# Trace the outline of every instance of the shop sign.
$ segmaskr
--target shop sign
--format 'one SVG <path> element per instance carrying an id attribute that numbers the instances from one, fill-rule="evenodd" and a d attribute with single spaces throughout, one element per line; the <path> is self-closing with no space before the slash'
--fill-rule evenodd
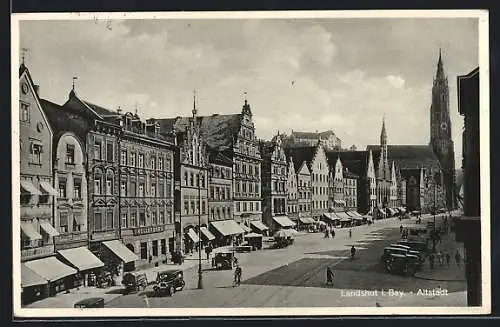
<path id="1" fill-rule="evenodd" d="M 51 245 L 46 245 L 44 246 L 26 249 L 21 250 L 21 258 L 24 259 L 31 259 L 43 256 L 46 256 L 54 253 L 54 245 L 50 244 Z"/>
<path id="2" fill-rule="evenodd" d="M 142 227 L 133 229 L 133 232 L 134 236 L 146 234 L 149 234 L 162 232 L 165 230 L 164 225 L 160 225 L 158 226 L 154 226 Z"/>

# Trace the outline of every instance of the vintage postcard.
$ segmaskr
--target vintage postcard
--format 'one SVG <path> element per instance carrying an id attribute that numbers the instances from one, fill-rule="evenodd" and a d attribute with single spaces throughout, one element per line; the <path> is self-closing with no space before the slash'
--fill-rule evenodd
<path id="1" fill-rule="evenodd" d="M 490 265 L 489 162 L 489 138 L 488 11 L 287 11 L 279 12 L 216 12 L 12 14 L 12 77 L 13 306 L 15 317 L 53 317 L 379 315 L 485 314 L 490 312 Z"/>

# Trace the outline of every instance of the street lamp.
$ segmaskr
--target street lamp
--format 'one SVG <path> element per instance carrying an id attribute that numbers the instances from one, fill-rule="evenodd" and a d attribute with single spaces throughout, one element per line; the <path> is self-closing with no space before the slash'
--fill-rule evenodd
<path id="1" fill-rule="evenodd" d="M 198 233 L 199 237 L 198 244 L 198 289 L 203 289 L 202 275 L 201 246 L 202 246 L 201 241 L 201 210 L 202 206 L 201 195 L 201 184 L 202 170 L 200 170 L 198 174 L 198 195 L 199 199 L 198 218 Z"/>

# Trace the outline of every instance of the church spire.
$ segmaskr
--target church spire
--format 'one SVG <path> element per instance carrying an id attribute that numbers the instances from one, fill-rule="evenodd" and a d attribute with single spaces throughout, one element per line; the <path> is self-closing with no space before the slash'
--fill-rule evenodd
<path id="1" fill-rule="evenodd" d="M 444 71 L 443 64 L 442 55 L 442 51 L 440 47 L 439 50 L 439 56 L 437 66 L 437 68 L 435 80 L 438 81 L 444 81 L 446 78 Z"/>
<path id="2" fill-rule="evenodd" d="M 382 123 L 382 127 L 380 139 L 381 146 L 387 145 L 387 135 L 385 123 L 385 112 L 384 114 Z"/>
<path id="3" fill-rule="evenodd" d="M 196 118 L 197 113 L 196 102 L 196 90 L 194 90 L 193 93 L 193 108 L 192 110 L 193 118 Z"/>

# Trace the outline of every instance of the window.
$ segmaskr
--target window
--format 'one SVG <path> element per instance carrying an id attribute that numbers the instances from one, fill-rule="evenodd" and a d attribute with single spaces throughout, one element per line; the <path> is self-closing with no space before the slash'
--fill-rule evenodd
<path id="1" fill-rule="evenodd" d="M 172 195 L 172 187 L 171 180 L 167 180 L 166 187 L 165 197 L 168 198 L 170 198 Z"/>
<path id="2" fill-rule="evenodd" d="M 138 196 L 139 197 L 144 197 L 144 183 L 140 183 L 139 185 Z"/>
<path id="3" fill-rule="evenodd" d="M 200 213 L 200 201 L 199 198 L 196 202 L 197 213 Z"/>
<path id="4" fill-rule="evenodd" d="M 202 213 L 203 215 L 206 214 L 206 202 L 204 201 L 202 201 Z"/>
<path id="5" fill-rule="evenodd" d="M 163 170 L 163 158 L 161 157 L 159 158 L 158 159 L 158 170 Z"/>
<path id="6" fill-rule="evenodd" d="M 194 214 L 195 212 L 195 201 L 191 201 L 191 213 Z"/>
<path id="7" fill-rule="evenodd" d="M 146 226 L 146 219 L 145 212 L 140 212 L 139 215 L 139 226 L 144 227 L 142 226 Z"/>
<path id="8" fill-rule="evenodd" d="M 113 193 L 113 188 L 112 186 L 113 182 L 112 177 L 109 177 L 108 175 L 106 182 L 106 195 L 112 195 Z"/>
<path id="9" fill-rule="evenodd" d="M 106 226 L 108 230 L 110 230 L 114 228 L 114 212 L 112 211 L 108 211 L 107 215 L 107 219 L 106 220 L 107 226 Z"/>
<path id="10" fill-rule="evenodd" d="M 43 147 L 41 143 L 37 142 L 32 142 L 31 145 L 31 163 L 37 164 L 41 164 L 42 163 L 41 158 L 41 156 L 43 152 Z"/>
<path id="11" fill-rule="evenodd" d="M 146 260 L 148 259 L 147 252 L 147 242 L 141 242 L 140 245 L 140 257 L 142 260 Z"/>
<path id="12" fill-rule="evenodd" d="M 144 153 L 143 155 L 142 153 L 138 155 L 138 167 L 140 168 L 144 168 Z"/>
<path id="13" fill-rule="evenodd" d="M 153 211 L 152 213 L 151 211 L 151 215 L 152 225 L 158 225 L 158 220 L 157 213 Z"/>
<path id="14" fill-rule="evenodd" d="M 136 153 L 133 153 L 133 151 L 130 155 L 130 166 L 135 167 L 136 167 Z"/>
<path id="15" fill-rule="evenodd" d="M 106 159 L 109 163 L 110 162 L 114 161 L 114 146 L 112 142 L 107 142 L 106 153 Z"/>
<path id="16" fill-rule="evenodd" d="M 149 196 L 153 197 L 156 197 L 157 195 L 156 185 L 154 182 L 151 186 L 151 195 Z"/>
<path id="17" fill-rule="evenodd" d="M 204 188 L 205 186 L 205 177 L 202 173 L 201 178 L 201 187 Z"/>
<path id="18" fill-rule="evenodd" d="M 134 211 L 131 212 L 130 217 L 130 227 L 136 227 L 137 225 L 137 214 L 134 209 Z"/>
<path id="19" fill-rule="evenodd" d="M 163 184 L 159 184 L 158 187 L 158 197 L 160 198 L 164 198 L 164 186 Z"/>
<path id="20" fill-rule="evenodd" d="M 101 182 L 100 178 L 95 178 L 94 181 L 94 194 L 98 194 L 97 195 L 101 194 Z"/>
<path id="21" fill-rule="evenodd" d="M 126 197 L 127 192 L 126 187 L 126 181 L 121 181 L 120 186 L 120 196 L 125 197 Z"/>
<path id="22" fill-rule="evenodd" d="M 253 202 L 250 202 L 250 211 L 253 211 L 253 206 L 254 208 L 253 203 Z"/>
<path id="23" fill-rule="evenodd" d="M 60 212 L 59 219 L 59 230 L 64 233 L 67 233 L 68 231 L 68 213 L 66 212 Z"/>
<path id="24" fill-rule="evenodd" d="M 66 198 L 66 195 L 67 183 L 66 179 L 60 179 L 59 182 L 58 189 L 59 193 L 59 197 L 62 198 Z"/>
<path id="25" fill-rule="evenodd" d="M 23 122 L 29 122 L 30 118 L 29 113 L 29 104 L 21 102 L 20 105 L 20 120 Z"/>
<path id="26" fill-rule="evenodd" d="M 157 257 L 158 255 L 158 240 L 153 240 L 152 243 L 152 255 Z"/>
<path id="27" fill-rule="evenodd" d="M 196 186 L 199 187 L 200 187 L 200 175 L 198 172 L 196 175 Z"/>
<path id="28" fill-rule="evenodd" d="M 95 231 L 99 231 L 102 230 L 103 226 L 102 225 L 102 216 L 100 212 L 95 212 L 94 215 L 94 229 Z"/>
<path id="29" fill-rule="evenodd" d="M 194 186 L 194 177 L 193 173 L 190 173 L 190 184 L 189 184 L 191 187 Z"/>
<path id="30" fill-rule="evenodd" d="M 73 231 L 81 231 L 82 227 L 83 226 L 79 223 L 82 221 L 81 218 L 81 212 L 74 212 L 73 215 Z"/>
<path id="31" fill-rule="evenodd" d="M 247 212 L 248 208 L 247 207 L 247 202 L 243 202 L 243 212 Z"/>
<path id="32" fill-rule="evenodd" d="M 255 185 L 255 193 L 259 193 L 259 185 L 257 182 Z"/>
<path id="33" fill-rule="evenodd" d="M 241 212 L 241 206 L 240 202 L 236 202 L 236 212 Z"/>
<path id="34" fill-rule="evenodd" d="M 185 214 L 189 214 L 189 203 L 188 201 L 184 201 L 184 212 Z"/>
<path id="35" fill-rule="evenodd" d="M 94 159 L 101 160 L 102 146 L 101 140 L 97 139 L 95 139 L 94 142 Z"/>
<path id="36" fill-rule="evenodd" d="M 124 166 L 128 165 L 127 164 L 127 153 L 124 149 L 122 152 L 121 150 L 120 160 L 120 164 Z"/>
<path id="37" fill-rule="evenodd" d="M 75 164 L 75 146 L 73 145 L 67 144 L 66 147 L 66 164 Z"/>
<path id="38" fill-rule="evenodd" d="M 128 226 L 127 216 L 127 212 L 121 212 L 121 227 L 123 228 L 127 228 Z"/>
<path id="39" fill-rule="evenodd" d="M 150 168 L 154 170 L 156 169 L 156 157 L 152 156 L 150 162 Z"/>
<path id="40" fill-rule="evenodd" d="M 79 178 L 74 178 L 73 196 L 76 199 L 80 199 L 82 198 L 82 194 L 81 189 L 82 191 L 81 184 L 81 179 Z"/>
<path id="41" fill-rule="evenodd" d="M 165 223 L 165 213 L 162 211 L 160 211 L 159 214 L 159 223 L 160 225 L 164 225 Z"/>
<path id="42" fill-rule="evenodd" d="M 131 197 L 136 197 L 136 183 L 134 182 L 130 182 L 130 186 L 129 195 Z"/>

